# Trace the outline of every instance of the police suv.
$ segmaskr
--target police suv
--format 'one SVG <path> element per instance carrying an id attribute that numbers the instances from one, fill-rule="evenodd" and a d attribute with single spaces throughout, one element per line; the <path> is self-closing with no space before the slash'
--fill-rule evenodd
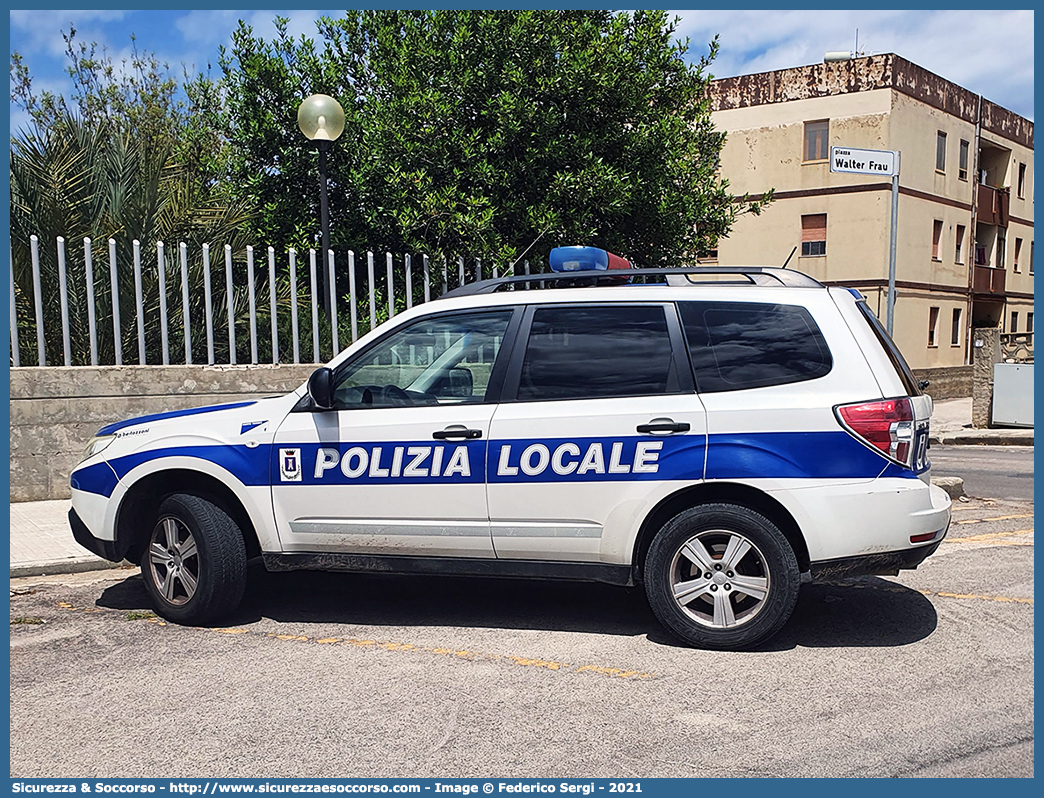
<path id="1" fill-rule="evenodd" d="M 575 579 L 643 586 L 656 616 L 679 638 L 699 648 L 738 649 L 764 642 L 789 619 L 803 581 L 914 568 L 935 551 L 949 528 L 950 498 L 932 483 L 926 454 L 932 406 L 900 353 L 859 293 L 776 268 L 631 269 L 627 261 L 589 247 L 561 247 L 551 253 L 552 273 L 480 281 L 402 313 L 357 341 L 288 396 L 138 417 L 101 428 L 72 475 L 72 532 L 79 543 L 107 560 L 137 560 L 158 614 L 177 622 L 199 624 L 235 611 L 243 595 L 248 562 L 259 559 L 270 572 L 303 569 Z"/>

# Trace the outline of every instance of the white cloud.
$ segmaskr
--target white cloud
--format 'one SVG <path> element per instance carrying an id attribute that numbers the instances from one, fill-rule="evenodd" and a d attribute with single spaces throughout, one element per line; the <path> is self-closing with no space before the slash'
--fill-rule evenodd
<path id="1" fill-rule="evenodd" d="M 708 41 L 719 32 L 721 50 L 710 71 L 718 77 L 786 68 L 820 62 L 826 51 L 854 49 L 856 29 L 859 33 L 859 49 L 869 54 L 894 53 L 1029 118 L 1033 117 L 1033 72 L 1034 52 L 1033 11 L 680 11 L 679 35 L 690 38 L 693 55 L 705 54 Z"/>
<path id="2" fill-rule="evenodd" d="M 66 46 L 60 33 L 74 26 L 77 31 L 77 38 L 83 42 L 97 41 L 101 44 L 105 43 L 104 23 L 123 20 L 127 12 L 122 11 L 44 10 L 14 10 L 10 12 L 11 33 L 11 49 L 20 51 L 23 55 L 38 53 L 54 56 L 64 56 Z"/>
<path id="3" fill-rule="evenodd" d="M 325 12 L 315 11 L 283 11 L 268 10 L 254 12 L 247 21 L 254 28 L 254 35 L 269 40 L 275 39 L 276 33 L 274 19 L 277 15 L 288 18 L 287 32 L 290 37 L 295 39 L 299 38 L 302 34 L 308 38 L 317 38 L 317 31 L 315 23 Z"/>

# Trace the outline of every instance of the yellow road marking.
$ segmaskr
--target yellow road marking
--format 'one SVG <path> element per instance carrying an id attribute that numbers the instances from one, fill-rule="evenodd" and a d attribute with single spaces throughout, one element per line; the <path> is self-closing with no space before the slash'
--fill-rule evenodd
<path id="1" fill-rule="evenodd" d="M 971 536 L 947 538 L 944 542 L 951 543 L 972 543 L 995 542 L 1001 545 L 1032 545 L 1032 542 L 1014 541 L 1006 541 L 1003 539 L 1018 536 L 1024 536 L 1033 534 L 1034 529 L 1032 528 L 1013 531 L 985 533 Z"/>
<path id="2" fill-rule="evenodd" d="M 941 597 L 963 599 L 973 599 L 1007 603 L 1034 604 L 1034 599 L 1030 598 L 1023 598 L 999 596 L 993 596 L 978 594 L 962 594 L 946 592 L 918 591 L 923 594 L 929 596 L 933 595 Z"/>
<path id="3" fill-rule="evenodd" d="M 1026 514 L 1015 514 L 988 518 L 976 519 L 968 519 L 955 521 L 952 523 L 961 525 L 970 524 L 974 524 L 1005 520 L 1029 518 L 1033 517 L 1032 513 Z"/>

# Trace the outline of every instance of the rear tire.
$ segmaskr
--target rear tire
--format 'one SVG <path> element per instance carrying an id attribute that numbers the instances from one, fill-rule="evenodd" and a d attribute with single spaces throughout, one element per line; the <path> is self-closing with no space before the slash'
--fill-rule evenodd
<path id="1" fill-rule="evenodd" d="M 246 550 L 243 535 L 238 526 L 221 507 L 204 498 L 190 494 L 175 494 L 166 498 L 160 505 L 141 560 L 142 577 L 157 613 L 163 617 L 182 624 L 201 624 L 234 611 L 240 604 L 246 584 Z"/>
<path id="2" fill-rule="evenodd" d="M 728 650 L 751 648 L 773 636 L 788 620 L 797 601 L 800 583 L 799 569 L 793 549 L 778 527 L 763 515 L 741 505 L 714 503 L 690 508 L 671 519 L 655 536 L 648 552 L 644 572 L 645 588 L 651 608 L 663 625 L 688 644 L 700 648 Z"/>

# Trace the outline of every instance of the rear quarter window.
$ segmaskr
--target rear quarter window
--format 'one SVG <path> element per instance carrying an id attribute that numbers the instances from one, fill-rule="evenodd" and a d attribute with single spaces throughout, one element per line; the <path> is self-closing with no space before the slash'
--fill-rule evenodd
<path id="1" fill-rule="evenodd" d="M 826 375 L 833 366 L 829 348 L 818 326 L 805 308 L 790 305 L 730 302 L 679 302 L 679 309 L 694 371 L 698 392 L 708 393 L 782 385 L 815 379 Z"/>

